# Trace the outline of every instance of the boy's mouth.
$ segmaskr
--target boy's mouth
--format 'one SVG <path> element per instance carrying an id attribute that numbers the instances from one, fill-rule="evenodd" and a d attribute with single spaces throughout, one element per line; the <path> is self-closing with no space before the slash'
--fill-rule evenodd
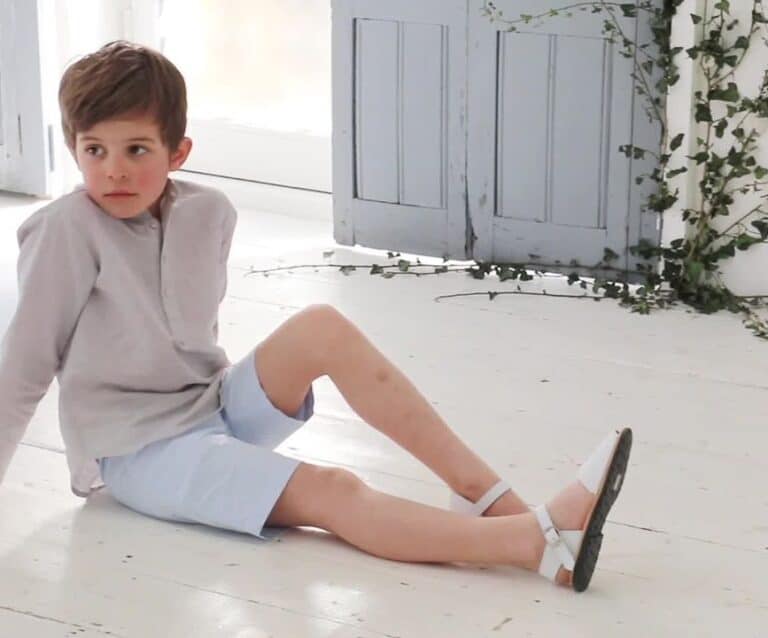
<path id="1" fill-rule="evenodd" d="M 129 197 L 134 196 L 137 194 L 125 191 L 112 191 L 114 192 L 105 193 L 104 197 L 118 197 L 116 198 L 125 197 Z"/>

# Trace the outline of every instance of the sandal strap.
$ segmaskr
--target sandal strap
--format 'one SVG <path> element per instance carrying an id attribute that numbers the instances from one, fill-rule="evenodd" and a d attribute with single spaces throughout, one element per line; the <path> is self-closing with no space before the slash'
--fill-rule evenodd
<path id="1" fill-rule="evenodd" d="M 509 485 L 504 480 L 500 480 L 493 486 L 476 502 L 471 501 L 454 492 L 451 492 L 451 498 L 450 509 L 457 512 L 475 516 L 480 516 L 494 503 L 504 494 L 511 489 Z"/>
<path id="2" fill-rule="evenodd" d="M 595 494 L 599 491 L 608 469 L 620 436 L 620 431 L 613 431 L 607 435 L 593 451 L 588 459 L 580 466 L 578 474 L 579 481 L 583 484 L 590 493 Z"/>
<path id="3" fill-rule="evenodd" d="M 575 559 L 570 547 L 575 541 L 580 540 L 580 533 L 561 532 L 553 523 L 545 505 L 540 505 L 533 509 L 547 544 L 543 554 L 538 572 L 554 582 L 561 566 L 570 571 L 574 569 Z"/>

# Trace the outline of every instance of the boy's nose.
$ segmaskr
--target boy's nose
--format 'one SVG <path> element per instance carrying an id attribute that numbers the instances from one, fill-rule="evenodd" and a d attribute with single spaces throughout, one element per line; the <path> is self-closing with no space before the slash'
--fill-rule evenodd
<path id="1" fill-rule="evenodd" d="M 109 179 L 114 180 L 122 180 L 127 178 L 127 171 L 123 163 L 117 161 L 113 161 L 107 168 L 107 175 Z"/>

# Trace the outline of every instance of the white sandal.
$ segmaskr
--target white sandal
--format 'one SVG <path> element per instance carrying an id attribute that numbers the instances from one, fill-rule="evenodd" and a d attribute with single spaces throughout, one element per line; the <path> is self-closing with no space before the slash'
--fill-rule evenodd
<path id="1" fill-rule="evenodd" d="M 573 573 L 572 586 L 577 592 L 586 591 L 594 571 L 603 537 L 602 529 L 609 511 L 616 499 L 624 480 L 632 442 L 632 429 L 627 428 L 609 434 L 580 468 L 578 476 L 579 480 L 590 493 L 597 495 L 595 503 L 587 518 L 587 524 L 583 530 L 560 530 L 555 527 L 545 506 L 541 505 L 534 509 L 538 522 L 547 541 L 538 572 L 554 582 L 561 566 Z"/>
<path id="2" fill-rule="evenodd" d="M 449 506 L 452 511 L 473 516 L 480 516 L 503 495 L 512 489 L 504 480 L 501 480 L 493 486 L 477 501 L 473 502 L 452 491 L 450 495 L 450 502 Z"/>

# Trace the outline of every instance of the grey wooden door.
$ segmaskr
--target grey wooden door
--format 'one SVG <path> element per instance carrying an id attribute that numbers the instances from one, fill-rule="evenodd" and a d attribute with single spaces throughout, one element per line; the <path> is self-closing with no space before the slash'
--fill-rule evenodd
<path id="1" fill-rule="evenodd" d="M 660 233 L 656 216 L 640 213 L 644 194 L 634 179 L 651 166 L 627 158 L 618 148 L 624 143 L 656 148 L 658 134 L 637 103 L 631 73 L 634 65 L 601 33 L 603 20 L 599 15 L 577 12 L 573 18 L 546 19 L 542 27 L 511 33 L 482 14 L 483 0 L 333 0 L 333 182 L 335 238 L 340 243 L 502 263 L 521 263 L 559 270 L 581 266 L 583 271 L 600 266 L 607 248 L 620 256 L 610 267 L 635 269 L 639 260 L 630 257 L 628 249 L 642 237 L 657 244 Z M 541 0 L 495 0 L 507 17 L 542 12 Z M 621 18 L 623 29 L 645 42 L 648 26 L 640 20 Z"/>
<path id="2" fill-rule="evenodd" d="M 477 0 L 468 14 L 469 61 L 468 66 L 468 195 L 474 241 L 472 254 L 476 260 L 533 264 L 556 269 L 576 265 L 594 267 L 602 261 L 607 248 L 620 256 L 610 266 L 635 269 L 638 259 L 630 257 L 627 247 L 636 244 L 641 236 L 657 244 L 659 235 L 655 217 L 640 213 L 642 193 L 634 181 L 638 172 L 649 167 L 628 159 L 618 146 L 633 143 L 656 149 L 659 137 L 637 103 L 633 83 L 633 60 L 620 55 L 619 47 L 602 34 L 603 18 L 598 14 L 575 12 L 572 17 L 547 18 L 537 27 L 518 24 L 518 32 L 509 32 L 506 23 L 493 23 L 478 10 L 484 4 Z M 496 0 L 495 4 L 508 18 L 545 11 L 540 0 Z M 640 21 L 621 17 L 622 29 L 634 39 Z"/>
<path id="3" fill-rule="evenodd" d="M 466 256 L 465 154 L 466 144 L 466 0 L 334 0 L 332 4 L 333 162 L 334 233 L 337 242 L 457 258 Z"/>

